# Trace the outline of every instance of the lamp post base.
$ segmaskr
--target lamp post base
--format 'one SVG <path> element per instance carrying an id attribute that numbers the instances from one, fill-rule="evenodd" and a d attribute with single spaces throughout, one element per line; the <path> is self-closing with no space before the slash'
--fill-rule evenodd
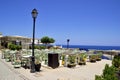
<path id="1" fill-rule="evenodd" d="M 35 60 L 33 56 L 31 58 L 31 68 L 30 72 L 33 73 L 35 72 L 35 63 L 34 62 Z"/>

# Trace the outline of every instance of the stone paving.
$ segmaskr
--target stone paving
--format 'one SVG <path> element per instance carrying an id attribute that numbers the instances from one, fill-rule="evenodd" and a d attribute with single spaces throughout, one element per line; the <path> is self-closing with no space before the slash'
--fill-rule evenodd
<path id="1" fill-rule="evenodd" d="M 5 62 L 0 59 L 0 80 L 30 80 L 26 78 L 25 79 L 24 75 L 21 74 L 15 70 L 5 63 L 3 63 Z"/>
<path id="2" fill-rule="evenodd" d="M 54 69 L 43 67 L 41 67 L 41 71 L 40 72 L 30 73 L 30 69 L 25 69 L 21 67 L 21 68 L 14 69 L 12 64 L 10 63 L 12 62 L 5 62 L 5 60 L 0 58 L 0 80 L 94 80 L 96 74 L 99 75 L 101 74 L 103 69 L 104 69 L 105 64 L 110 64 L 111 66 L 111 61 L 109 60 L 105 60 L 99 61 L 95 63 L 93 63 L 87 62 L 87 65 L 83 66 L 80 66 L 78 65 L 74 68 L 61 67 Z"/>

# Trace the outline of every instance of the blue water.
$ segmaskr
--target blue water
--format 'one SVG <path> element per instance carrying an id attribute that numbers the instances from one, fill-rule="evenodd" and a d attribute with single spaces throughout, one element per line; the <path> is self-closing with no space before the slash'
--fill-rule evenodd
<path id="1" fill-rule="evenodd" d="M 111 59 L 103 55 L 102 54 L 102 59 L 104 59 L 111 60 Z"/>
<path id="2" fill-rule="evenodd" d="M 91 49 L 100 50 L 120 50 L 120 46 L 90 46 L 78 45 L 69 45 L 69 48 L 78 48 L 87 50 Z M 63 48 L 67 48 L 67 45 L 62 45 Z"/>

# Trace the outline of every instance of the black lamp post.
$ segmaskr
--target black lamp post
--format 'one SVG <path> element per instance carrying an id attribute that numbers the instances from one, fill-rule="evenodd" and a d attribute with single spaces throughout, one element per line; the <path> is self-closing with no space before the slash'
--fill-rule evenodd
<path id="1" fill-rule="evenodd" d="M 35 63 L 34 50 L 34 46 L 35 34 L 35 23 L 37 16 L 38 13 L 36 9 L 33 9 L 31 13 L 32 14 L 33 22 L 33 36 L 32 47 L 32 51 L 31 64 L 31 71 L 29 72 L 34 73 L 35 71 Z"/>
<path id="2" fill-rule="evenodd" d="M 69 43 L 70 39 L 67 39 L 67 50 L 69 47 Z"/>

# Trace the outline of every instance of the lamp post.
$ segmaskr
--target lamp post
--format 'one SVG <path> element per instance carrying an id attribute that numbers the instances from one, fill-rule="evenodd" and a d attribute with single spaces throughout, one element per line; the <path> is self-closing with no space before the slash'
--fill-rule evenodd
<path id="1" fill-rule="evenodd" d="M 34 73 L 35 71 L 35 63 L 34 50 L 34 46 L 35 34 L 35 23 L 37 16 L 38 13 L 36 9 L 33 9 L 31 13 L 32 14 L 33 22 L 33 36 L 32 47 L 32 51 L 31 64 L 31 71 L 29 72 Z"/>
<path id="2" fill-rule="evenodd" d="M 70 39 L 67 39 L 67 50 L 69 47 L 69 43 Z"/>

